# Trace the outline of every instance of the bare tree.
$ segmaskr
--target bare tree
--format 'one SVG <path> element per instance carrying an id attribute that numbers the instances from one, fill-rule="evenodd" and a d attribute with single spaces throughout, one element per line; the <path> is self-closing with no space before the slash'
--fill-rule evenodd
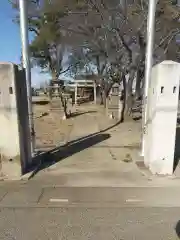
<path id="1" fill-rule="evenodd" d="M 139 99 L 142 95 L 144 83 L 145 54 L 146 44 L 147 10 L 148 10 L 147 1 L 131 1 L 130 3 L 127 1 L 102 1 L 86 0 L 86 7 L 81 9 L 80 11 L 70 11 L 64 21 L 61 21 L 61 25 L 73 41 L 73 42 L 68 43 L 76 49 L 79 48 L 85 49 L 82 59 L 85 66 L 94 64 L 97 68 L 96 72 L 102 76 L 102 86 L 105 91 L 108 76 L 107 72 L 110 67 L 116 69 L 118 68 L 121 73 L 119 81 L 123 81 L 124 85 L 124 99 L 125 103 L 124 112 L 125 115 L 130 115 L 135 98 Z M 157 6 L 156 19 L 156 28 L 154 54 L 154 63 L 171 58 L 177 59 L 175 52 L 178 47 L 175 41 L 175 37 L 179 32 L 179 24 L 178 20 L 180 12 L 171 5 L 169 1 L 164 0 L 160 0 Z M 132 96 L 132 87 L 135 77 L 136 79 L 136 92 L 135 96 Z M 101 64 L 103 72 L 99 67 Z M 128 74 L 128 81 L 125 80 Z M 109 94 L 107 90 L 105 94 Z"/>
<path id="2" fill-rule="evenodd" d="M 57 68 L 60 64 L 52 59 L 52 53 L 49 49 L 53 49 L 53 56 L 57 58 L 59 49 L 58 45 L 62 46 L 62 43 L 69 47 L 70 51 L 70 66 L 75 64 L 74 71 L 86 68 L 98 75 L 101 80 L 101 85 L 103 93 L 106 98 L 114 81 L 123 82 L 124 90 L 124 99 L 123 118 L 131 114 L 134 101 L 142 96 L 144 81 L 145 55 L 146 43 L 147 13 L 148 10 L 147 1 L 141 0 L 134 1 L 124 0 L 81 0 L 77 1 L 73 0 L 59 0 L 45 1 L 46 0 L 35 1 L 36 8 L 41 14 L 35 12 L 34 16 L 31 12 L 30 30 L 42 37 L 43 31 L 39 32 L 39 26 L 44 25 L 44 29 L 48 29 L 46 25 L 47 21 L 53 22 L 56 27 L 56 31 L 59 35 L 57 38 L 58 44 L 54 45 L 54 40 L 47 44 L 51 56 L 51 61 L 48 63 L 52 70 Z M 156 28 L 154 54 L 154 63 L 167 59 L 178 59 L 177 52 L 178 48 L 175 38 L 179 32 L 179 24 L 178 20 L 180 16 L 180 11 L 172 5 L 170 1 L 166 0 L 159 0 L 156 13 Z M 132 94 L 132 85 L 136 78 L 136 93 L 134 97 Z M 51 2 L 45 9 L 45 2 Z M 53 71 L 55 75 L 59 73 L 59 66 L 57 71 Z"/>

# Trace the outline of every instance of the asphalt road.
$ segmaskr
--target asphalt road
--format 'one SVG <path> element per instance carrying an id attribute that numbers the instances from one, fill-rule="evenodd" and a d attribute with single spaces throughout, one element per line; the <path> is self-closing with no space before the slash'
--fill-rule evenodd
<path id="1" fill-rule="evenodd" d="M 180 195 L 178 187 L 172 188 L 91 188 L 71 188 L 49 187 L 41 187 L 36 185 L 14 186 L 10 184 L 3 186 L 2 183 L 0 194 L 0 240 L 9 240 L 13 239 L 22 240 L 66 240 L 109 240 L 113 239 L 122 240 L 129 240 L 133 239 L 142 240 L 179 239 L 180 233 Z"/>
<path id="2" fill-rule="evenodd" d="M 0 213 L 0 239 L 3 240 L 5 239 L 9 240 L 13 239 L 24 240 L 40 239 L 45 240 L 66 240 L 64 239 L 73 240 L 109 240 L 113 239 L 124 240 L 134 239 L 141 240 L 179 239 L 176 232 L 176 225 L 180 219 L 180 208 L 140 208 L 136 207 L 126 208 L 87 208 L 83 207 L 71 208 L 38 208 L 1 208 Z M 180 232 L 180 228 L 178 225 L 177 231 Z"/>

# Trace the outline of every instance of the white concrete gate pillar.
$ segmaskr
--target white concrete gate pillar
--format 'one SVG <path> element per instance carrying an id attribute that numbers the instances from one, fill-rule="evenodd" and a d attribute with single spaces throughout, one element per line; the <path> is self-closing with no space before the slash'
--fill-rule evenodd
<path id="1" fill-rule="evenodd" d="M 180 64 L 172 61 L 165 61 L 153 67 L 148 97 L 149 98 L 148 105 L 147 128 L 145 139 L 145 151 L 144 160 L 145 164 L 150 170 L 154 174 L 167 174 L 171 175 L 173 172 L 175 143 L 176 133 L 177 114 L 178 108 L 179 85 L 180 77 Z"/>
<path id="2" fill-rule="evenodd" d="M 1 155 L 0 164 L 0 171 L 4 176 L 12 178 L 20 175 L 26 172 L 27 168 L 31 165 L 32 158 L 31 157 L 31 140 L 29 128 L 28 104 L 27 99 L 27 93 L 25 77 L 25 71 L 19 71 L 17 66 L 11 63 L 0 63 L 0 157 Z"/>

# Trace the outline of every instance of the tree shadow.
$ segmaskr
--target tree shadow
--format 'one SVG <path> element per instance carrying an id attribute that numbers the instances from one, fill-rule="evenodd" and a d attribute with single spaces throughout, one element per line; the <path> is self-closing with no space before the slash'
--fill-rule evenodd
<path id="1" fill-rule="evenodd" d="M 33 99 L 32 104 L 37 105 L 45 105 L 49 104 L 49 100 L 34 100 Z"/>
<path id="2" fill-rule="evenodd" d="M 58 162 L 63 160 L 68 157 L 73 155 L 74 154 L 82 151 L 88 148 L 108 139 L 112 136 L 111 135 L 105 132 L 112 129 L 120 124 L 120 120 L 118 122 L 98 132 L 96 132 L 87 136 L 82 137 L 78 139 L 70 141 L 62 146 L 58 147 L 46 152 L 42 152 L 37 155 L 33 158 L 33 162 L 31 166 L 29 166 L 29 169 L 27 169 L 26 173 L 31 172 L 33 172 L 32 173 L 29 178 L 30 179 L 34 177 L 38 172 L 53 165 Z"/>
<path id="3" fill-rule="evenodd" d="M 175 143 L 174 158 L 174 162 L 173 171 L 175 171 L 179 163 L 180 157 L 180 129 L 178 126 L 176 129 L 176 136 Z"/>
<path id="4" fill-rule="evenodd" d="M 29 171 L 33 171 L 30 177 L 28 178 L 30 179 L 35 176 L 38 172 L 55 164 L 56 163 L 61 161 L 65 159 L 90 147 L 97 144 L 110 138 L 110 134 L 104 133 L 99 133 L 97 134 L 91 135 L 72 141 L 60 147 L 55 148 L 47 152 L 44 152 L 34 157 L 33 161 L 34 163 L 29 170 Z"/>
<path id="5" fill-rule="evenodd" d="M 47 112 L 45 112 L 40 115 L 34 118 L 37 119 L 42 118 L 49 115 L 49 113 Z"/>
<path id="6" fill-rule="evenodd" d="M 87 111 L 83 112 L 77 112 L 71 113 L 71 116 L 69 117 L 73 118 L 83 115 L 91 113 L 95 113 L 98 111 Z"/>
<path id="7" fill-rule="evenodd" d="M 67 146 L 71 143 L 72 145 L 72 143 L 76 143 L 77 141 L 86 140 L 88 138 L 96 136 L 100 134 L 102 134 L 114 128 L 120 124 L 121 123 L 119 120 L 118 122 L 106 128 L 99 131 L 100 132 L 95 132 L 95 133 L 82 137 L 76 140 L 71 140 L 73 141 L 69 142 L 63 146 Z"/>

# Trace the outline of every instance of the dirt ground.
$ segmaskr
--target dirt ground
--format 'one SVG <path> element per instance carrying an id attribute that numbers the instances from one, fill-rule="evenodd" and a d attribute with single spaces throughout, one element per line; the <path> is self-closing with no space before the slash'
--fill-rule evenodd
<path id="1" fill-rule="evenodd" d="M 48 104 L 43 105 L 39 104 L 35 104 L 33 105 L 34 109 L 34 124 L 36 136 L 36 148 L 38 149 L 45 148 L 52 148 L 63 144 L 66 142 L 70 132 L 72 128 L 72 119 L 62 120 L 62 117 L 55 110 L 54 112 L 50 110 L 50 105 Z"/>
<path id="2" fill-rule="evenodd" d="M 36 138 L 36 144 L 37 150 L 43 151 L 52 150 L 48 156 L 48 162 L 42 165 L 35 177 L 46 179 L 48 185 L 52 176 L 57 178 L 57 184 L 65 186 L 95 186 L 114 185 L 130 183 L 136 186 L 137 182 L 141 183 L 149 181 L 149 179 L 157 181 L 156 177 L 152 176 L 150 172 L 143 166 L 143 162 L 139 155 L 141 142 L 142 124 L 140 119 L 126 121 L 117 125 L 117 120 L 109 118 L 103 106 L 91 104 L 83 104 L 79 106 L 74 110 L 73 115 L 70 119 L 62 120 L 62 115 L 55 111 L 51 111 L 49 105 L 43 105 L 35 104 L 34 111 Z M 177 166 L 174 176 L 179 178 L 180 174 L 180 168 Z M 142 162 L 142 166 L 137 164 Z"/>
<path id="3" fill-rule="evenodd" d="M 66 147 L 61 148 L 55 153 L 50 153 L 50 164 L 43 167 L 38 175 L 43 176 L 45 174 L 62 177 L 68 174 L 72 177 L 72 182 L 79 184 L 79 180 L 82 184 L 84 182 L 78 178 L 84 175 L 90 174 L 90 183 L 95 180 L 96 177 L 103 175 L 102 180 L 106 175 L 105 180 L 108 176 L 113 177 L 118 176 L 118 180 L 120 173 L 124 179 L 124 173 L 127 177 L 127 179 L 138 178 L 142 178 L 141 174 L 137 169 L 135 162 L 140 143 L 141 135 L 141 125 L 140 121 L 131 121 L 121 124 L 117 124 L 117 120 L 111 119 L 107 116 L 103 106 L 91 104 L 83 104 L 78 106 L 72 117 L 66 120 L 61 120 L 60 115 L 54 111 L 50 111 L 50 105 L 38 105 L 34 105 L 34 110 L 36 138 L 36 145 L 38 150 L 48 150 L 66 144 Z M 95 178 L 94 174 L 98 174 Z"/>
<path id="4" fill-rule="evenodd" d="M 72 116 L 71 118 L 64 120 L 62 118 L 62 112 L 52 110 L 50 104 L 33 104 L 34 112 L 34 121 L 36 137 L 36 148 L 39 149 L 51 149 L 51 148 L 63 145 L 68 142 L 79 138 L 83 136 L 84 137 L 96 132 L 99 132 L 105 129 L 111 128 L 111 126 L 115 125 L 119 121 L 116 119 L 110 119 L 107 115 L 107 111 L 104 110 L 103 106 L 91 104 L 90 102 L 89 104 L 83 104 L 73 109 Z M 141 129 L 140 121 L 131 121 L 119 125 L 118 129 L 121 131 L 121 136 L 123 136 L 123 141 L 126 145 L 131 143 L 134 138 L 136 139 L 136 145 L 140 143 Z M 129 127 L 129 123 L 131 126 L 131 128 L 136 129 L 138 126 L 138 131 L 134 130 L 134 133 L 129 135 Z"/>
<path id="5" fill-rule="evenodd" d="M 99 131 L 104 128 L 107 128 L 117 122 L 116 120 L 112 120 L 106 115 L 106 111 L 104 111 L 103 106 L 91 104 L 83 104 L 74 109 L 73 115 L 70 119 L 62 120 L 62 112 L 60 113 L 56 111 L 51 110 L 50 104 L 33 104 L 34 112 L 34 121 L 36 137 L 36 149 L 47 148 L 51 148 L 62 145 L 71 140 L 71 133 L 73 129 L 75 123 L 77 122 L 85 128 L 87 128 L 94 124 L 93 123 L 92 120 L 89 126 L 83 126 L 84 121 L 91 115 L 96 116 L 96 123 L 98 120 L 98 125 L 100 129 L 96 129 Z M 125 125 L 123 123 L 123 132 L 127 130 Z M 87 132 L 87 136 L 89 131 L 84 131 Z M 84 136 L 85 133 L 81 135 Z M 125 141 L 128 142 L 128 139 Z"/>

